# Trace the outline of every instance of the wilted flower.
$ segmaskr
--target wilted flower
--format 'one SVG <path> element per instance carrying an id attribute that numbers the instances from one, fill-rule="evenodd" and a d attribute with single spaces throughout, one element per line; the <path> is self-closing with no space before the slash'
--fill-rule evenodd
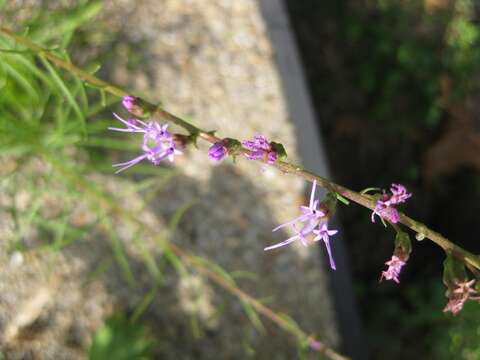
<path id="1" fill-rule="evenodd" d="M 247 140 L 242 142 L 242 145 L 251 152 L 245 154 L 246 157 L 252 160 L 260 160 L 258 159 L 264 160 L 271 164 L 276 162 L 278 158 L 278 154 L 272 146 L 272 143 L 267 140 L 265 136 L 261 135 L 256 135 L 253 140 Z"/>
<path id="2" fill-rule="evenodd" d="M 480 300 L 480 294 L 474 289 L 472 287 L 476 280 L 471 280 L 469 281 L 457 281 L 452 288 L 449 287 L 446 294 L 449 300 L 447 304 L 443 310 L 443 312 L 450 312 L 455 315 L 462 310 L 464 305 L 467 300 Z"/>
<path id="3" fill-rule="evenodd" d="M 385 263 L 388 267 L 388 269 L 387 270 L 382 272 L 380 280 L 381 281 L 384 279 L 388 280 L 392 280 L 396 282 L 397 283 L 399 283 L 399 276 L 402 268 L 406 263 L 406 261 L 404 261 L 394 254 L 391 259 Z"/>
<path id="4" fill-rule="evenodd" d="M 402 185 L 398 184 L 392 184 L 390 191 L 393 194 L 389 196 L 389 195 L 384 192 L 377 201 L 375 208 L 371 215 L 372 222 L 375 222 L 375 215 L 377 215 L 384 219 L 388 220 L 392 223 L 396 223 L 400 220 L 400 216 L 397 210 L 394 206 L 395 205 L 402 203 L 412 196 L 412 194 L 407 192 L 406 188 Z"/>

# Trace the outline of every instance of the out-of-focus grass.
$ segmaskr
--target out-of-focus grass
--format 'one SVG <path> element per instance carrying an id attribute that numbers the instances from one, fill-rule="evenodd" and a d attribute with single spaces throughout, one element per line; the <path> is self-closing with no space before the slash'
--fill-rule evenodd
<path id="1" fill-rule="evenodd" d="M 105 130 L 113 123 L 109 112 L 103 113 L 105 107 L 119 100 L 106 94 L 100 89 L 92 88 L 71 74 L 59 70 L 44 58 L 36 56 L 5 37 L 0 36 L 0 154 L 3 165 L 0 187 L 9 191 L 13 198 L 20 189 L 26 193 L 29 203 L 24 210 L 13 205 L 2 210 L 14 219 L 15 229 L 9 245 L 9 250 L 26 251 L 33 249 L 27 238 L 29 231 L 35 230 L 41 242 L 34 245 L 36 250 L 57 252 L 62 251 L 74 242 L 88 236 L 97 228 L 110 241 L 111 256 L 103 260 L 84 281 L 84 286 L 106 271 L 115 261 L 121 269 L 127 286 L 136 287 L 136 277 L 116 228 L 117 221 L 130 225 L 133 236 L 132 241 L 153 281 L 153 286 L 136 308 L 129 321 L 119 317 L 110 320 L 95 334 L 90 353 L 90 359 L 119 358 L 147 358 L 153 344 L 141 325 L 134 324 L 151 304 L 163 279 L 163 266 L 171 264 L 181 276 L 189 275 L 191 264 L 186 264 L 165 246 L 166 242 L 155 239 L 164 256 L 159 262 L 146 248 L 142 223 L 125 212 L 119 211 L 116 197 L 110 193 L 98 175 L 112 174 L 111 161 L 108 156 L 112 152 L 138 151 L 138 146 L 119 138 L 115 133 Z M 68 52 L 76 31 L 94 18 L 103 4 L 99 1 L 81 1 L 78 6 L 57 12 L 39 11 L 32 16 L 25 25 L 25 35 L 69 62 Z M 128 171 L 138 179 L 127 186 L 127 191 L 138 192 L 148 189 L 148 194 L 142 198 L 146 207 L 160 188 L 178 174 L 175 170 L 139 164 Z M 72 215 L 80 202 L 88 204 L 91 219 L 87 224 L 79 225 L 72 221 Z M 195 261 L 210 269 L 230 283 L 235 285 L 235 279 L 220 267 L 196 256 Z M 178 208 L 170 223 L 168 233 L 173 236 L 180 220 L 194 202 Z M 261 322 L 254 308 L 243 300 L 243 305 L 248 317 L 257 328 L 261 330 Z M 50 206 L 46 200 L 56 199 L 53 214 L 46 215 Z M 195 318 L 192 322 L 192 333 L 202 335 Z M 98 66 L 86 64 L 84 68 L 97 70 Z"/>
<path id="2" fill-rule="evenodd" d="M 5 37 L 0 37 L 0 153 L 2 165 L 0 187 L 13 198 L 21 191 L 27 195 L 28 205 L 20 209 L 15 204 L 1 210 L 12 217 L 14 224 L 13 236 L 9 240 L 9 250 L 26 251 L 33 249 L 27 238 L 29 231 L 35 230 L 40 241 L 34 245 L 37 250 L 48 251 L 61 251 L 73 242 L 88 236 L 94 227 L 101 227 L 111 244 L 112 256 L 121 268 L 127 284 L 135 286 L 135 276 L 113 223 L 116 219 L 100 206 L 91 206 L 93 221 L 81 226 L 72 223 L 72 215 L 80 202 L 85 202 L 85 191 L 74 184 L 72 178 L 90 179 L 92 174 L 112 173 L 111 161 L 107 155 L 113 150 L 133 150 L 134 146 L 125 141 L 120 141 L 105 128 L 112 123 L 100 111 L 116 99 L 87 86 L 76 77 L 58 70 L 45 59 L 34 55 Z M 25 34 L 62 58 L 69 61 L 68 48 L 76 30 L 92 19 L 101 9 L 102 3 L 98 1 L 91 2 L 81 1 L 79 6 L 57 12 L 37 12 L 25 25 Z M 147 354 L 151 344 L 136 325 L 124 326 L 117 321 L 107 323 L 95 338 L 90 355 L 92 359 L 103 359 L 106 351 L 111 352 Z M 139 192 L 151 185 L 150 190 L 162 185 L 177 173 L 171 169 L 138 166 L 130 172 L 141 175 L 144 179 L 130 185 L 131 192 Z M 147 251 L 140 234 L 133 239 L 145 263 L 157 283 L 161 280 L 161 271 L 152 255 Z M 90 196 L 100 203 L 105 202 L 106 190 L 101 180 L 90 180 Z M 111 258 L 99 264 L 85 284 L 105 271 L 112 263 Z M 152 292 L 139 305 L 133 318 L 138 319 L 151 302 Z M 107 344 L 100 341 L 105 332 L 113 336 Z M 47 200 L 57 199 L 58 203 L 49 205 Z M 126 333 L 129 342 L 121 342 Z M 55 213 L 46 215 L 53 208 Z"/>

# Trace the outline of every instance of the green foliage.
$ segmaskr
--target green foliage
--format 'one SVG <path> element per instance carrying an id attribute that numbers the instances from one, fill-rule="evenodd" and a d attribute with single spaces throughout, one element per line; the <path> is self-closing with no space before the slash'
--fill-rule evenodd
<path id="1" fill-rule="evenodd" d="M 92 343 L 89 352 L 89 360 L 107 360 L 111 359 L 122 360 L 142 360 L 151 359 L 154 345 L 154 342 L 151 336 L 149 336 L 144 326 L 140 324 L 129 321 L 123 316 L 117 315 L 107 320 L 103 326 L 98 329 L 94 335 Z"/>
<path id="2" fill-rule="evenodd" d="M 423 1 L 410 0 L 405 2 L 375 1 L 371 2 L 370 18 L 365 18 L 365 15 L 352 14 L 345 26 L 345 41 L 352 44 L 353 57 L 369 55 L 365 58 L 355 60 L 358 68 L 355 72 L 360 89 L 369 99 L 371 116 L 378 121 L 391 123 L 392 127 L 405 129 L 412 125 L 436 125 L 440 118 L 441 110 L 437 101 L 440 91 L 440 77 L 446 69 L 436 58 L 442 50 L 442 42 L 433 36 L 434 30 L 429 24 L 429 19 L 422 9 Z"/>
<path id="3" fill-rule="evenodd" d="M 434 336 L 432 336 L 433 350 L 436 358 L 440 360 L 458 359 L 461 360 L 475 360 L 480 358 L 480 319 L 479 304 L 474 302 L 467 302 L 458 316 L 452 317 L 448 320 L 447 325 L 442 331 L 436 331 Z"/>
<path id="4" fill-rule="evenodd" d="M 430 349 L 431 357 L 440 360 L 448 360 L 452 359 L 465 360 L 474 360 L 480 358 L 480 345 L 479 341 L 480 335 L 480 306 L 478 302 L 468 301 L 461 312 L 455 316 L 448 314 L 441 313 L 441 309 L 446 305 L 448 299 L 444 296 L 446 288 L 440 282 L 433 282 L 429 287 L 429 294 L 425 297 L 420 296 L 413 289 L 409 292 L 408 296 L 410 300 L 415 306 L 414 310 L 403 320 L 404 326 L 413 326 L 430 327 L 428 334 L 423 340 Z M 430 325 L 435 323 L 435 327 Z"/>

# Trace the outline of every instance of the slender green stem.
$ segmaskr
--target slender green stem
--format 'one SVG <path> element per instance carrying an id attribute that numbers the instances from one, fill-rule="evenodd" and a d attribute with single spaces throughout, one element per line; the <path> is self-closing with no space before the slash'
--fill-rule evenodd
<path id="1" fill-rule="evenodd" d="M 0 27 L 0 32 L 13 39 L 18 43 L 26 47 L 39 56 L 46 58 L 59 67 L 77 76 L 84 81 L 109 93 L 121 97 L 131 94 L 122 89 L 98 78 L 81 69 L 70 62 L 64 60 L 54 54 L 49 50 L 42 47 L 4 27 Z M 319 185 L 373 211 L 375 207 L 375 201 L 371 199 L 368 195 L 364 195 L 342 186 L 291 163 L 282 161 L 271 164 L 283 172 L 295 175 L 309 181 L 316 180 Z M 434 242 L 446 251 L 451 253 L 458 259 L 463 261 L 470 266 L 480 270 L 480 258 L 462 248 L 420 222 L 413 219 L 402 213 L 400 216 L 400 223 Z M 211 143 L 214 143 L 222 139 L 209 132 L 197 127 L 186 121 L 157 106 L 152 114 L 152 118 L 157 118 L 171 122 L 185 129 L 191 134 L 198 134 L 199 137 Z M 249 151 L 244 149 L 245 154 Z M 154 105 L 145 102 L 153 107 Z"/>

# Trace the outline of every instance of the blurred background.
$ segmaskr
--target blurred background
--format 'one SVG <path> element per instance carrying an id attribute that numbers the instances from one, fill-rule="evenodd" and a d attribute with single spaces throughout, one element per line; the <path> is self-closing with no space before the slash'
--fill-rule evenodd
<path id="1" fill-rule="evenodd" d="M 475 254 L 480 251 L 478 224 L 479 218 L 480 170 L 480 6 L 479 2 L 466 0 L 348 1 L 291 1 L 287 4 L 303 61 L 334 179 L 339 183 L 355 189 L 377 186 L 386 187 L 392 182 L 404 183 L 414 195 L 404 209 L 409 215 L 422 221 Z M 379 226 L 372 226 L 359 208 L 351 206 L 340 211 L 358 300 L 372 359 L 405 358 L 480 359 L 479 304 L 468 304 L 462 313 L 454 318 L 441 312 L 445 302 L 444 287 L 441 283 L 443 252 L 429 242 L 414 242 L 413 253 L 402 275 L 400 284 L 378 284 L 380 265 L 391 256 L 392 248 L 391 236 Z"/>
<path id="2" fill-rule="evenodd" d="M 266 325 L 272 336 L 261 335 L 255 311 L 237 301 L 215 296 L 211 286 L 195 274 L 186 274 L 181 265 L 142 224 L 126 220 L 117 207 L 129 209 L 165 239 L 175 241 L 229 269 L 229 275 L 212 266 L 225 277 L 257 295 L 263 302 L 294 316 L 300 325 L 335 347 L 341 343 L 328 292 L 329 285 L 317 255 L 290 258 L 292 251 L 265 261 L 260 249 L 272 241 L 270 231 L 280 220 L 295 216 L 295 204 L 303 202 L 301 181 L 273 180 L 273 174 L 226 164 L 207 171 L 194 164 L 206 162 L 195 153 L 177 168 L 139 165 L 128 177 L 112 179 L 110 163 L 133 157 L 138 146 L 134 139 L 104 133 L 112 123 L 110 111 L 119 111 L 118 99 L 54 68 L 51 64 L 35 60 L 31 53 L 0 36 L 0 121 L 1 179 L 0 209 L 1 261 L 5 269 L 0 284 L 5 358 L 81 358 L 89 354 L 90 359 L 197 358 L 315 358 L 306 348 L 285 341 L 280 331 Z M 480 145 L 479 89 L 480 71 L 480 5 L 470 0 L 300 0 L 284 1 L 302 62 L 334 181 L 357 190 L 373 186 L 388 188 L 393 181 L 404 184 L 414 194 L 404 210 L 475 254 L 480 252 L 478 237 Z M 298 141 L 279 104 L 278 78 L 266 71 L 274 65 L 263 60 L 276 51 L 269 47 L 259 13 L 252 1 L 225 11 L 227 2 L 213 1 L 209 7 L 193 1 L 163 1 L 161 9 L 150 2 L 112 1 L 0 1 L 0 21 L 96 75 L 133 89 L 153 100 L 161 100 L 177 114 L 212 128 L 225 128 L 226 135 L 245 138 L 260 130 L 293 150 Z M 392 256 L 393 235 L 378 224 L 372 225 L 368 211 L 350 205 L 338 211 L 365 339 L 370 359 L 480 359 L 480 316 L 478 304 L 470 302 L 456 318 L 441 312 L 446 302 L 441 276 L 444 253 L 430 241 L 416 242 L 399 284 L 378 282 L 385 261 Z M 31 315 L 27 326 L 17 324 L 13 312 L 21 308 Z M 49 300 L 61 289 L 62 297 L 49 312 Z M 225 218 L 224 209 L 232 202 L 242 204 Z M 226 49 L 218 33 L 236 40 Z M 68 345 L 59 350 L 54 338 L 66 337 Z M 225 340 L 231 353 L 215 352 Z M 296 276 L 299 293 L 287 288 Z M 302 313 L 301 306 L 322 311 Z M 213 53 L 204 43 L 219 45 Z M 158 49 L 151 44 L 158 39 L 163 45 Z M 208 202 L 221 201 L 213 210 Z M 233 200 L 224 194 L 239 193 Z M 168 260 L 158 255 L 160 247 Z M 163 16 L 161 28 L 155 22 Z M 207 237 L 214 242 L 197 241 Z"/>

